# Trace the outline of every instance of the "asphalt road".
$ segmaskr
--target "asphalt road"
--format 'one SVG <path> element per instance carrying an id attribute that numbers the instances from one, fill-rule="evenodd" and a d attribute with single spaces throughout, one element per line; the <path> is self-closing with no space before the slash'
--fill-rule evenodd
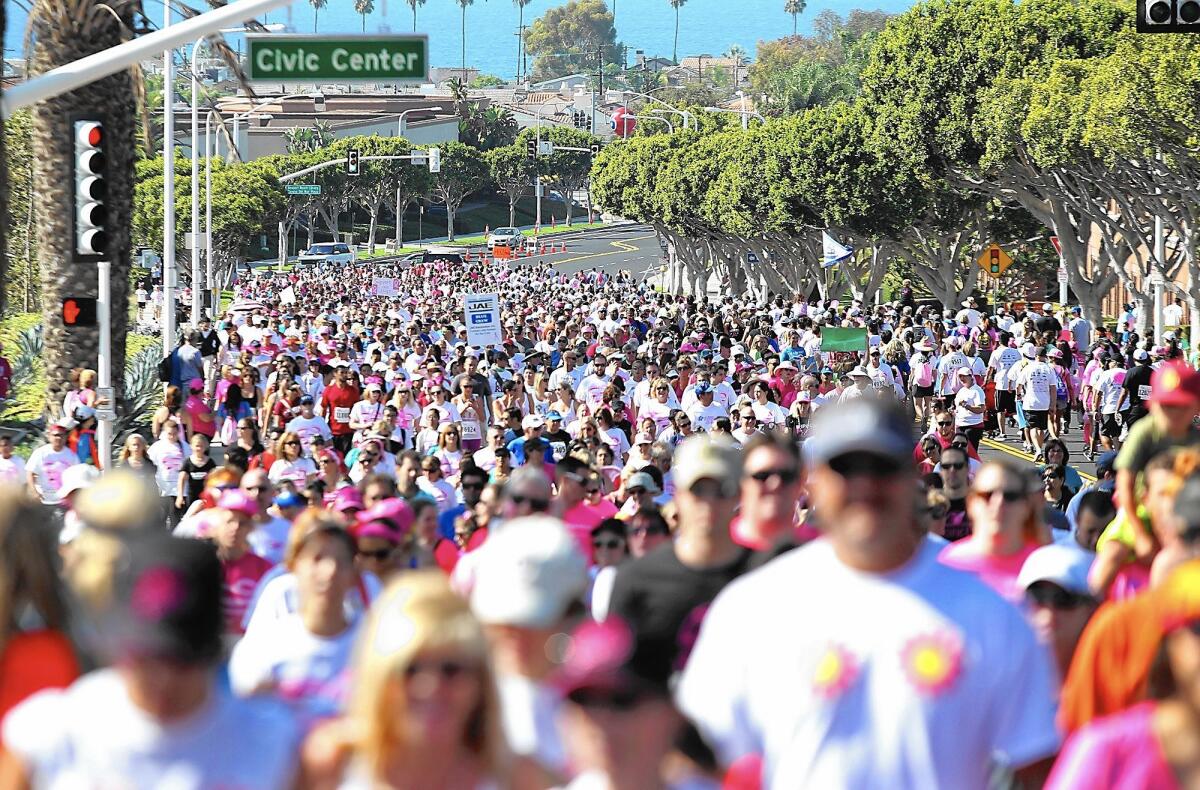
<path id="1" fill-rule="evenodd" d="M 1019 434 L 1016 428 L 1009 427 L 1007 440 L 993 439 L 984 439 L 979 450 L 982 460 L 1006 458 L 1033 464 L 1033 455 L 1023 451 Z M 1095 477 L 1095 463 L 1087 459 L 1084 453 L 1084 436 L 1080 426 L 1078 414 L 1072 414 L 1072 426 L 1060 438 L 1066 443 L 1070 456 L 1068 462 L 1088 481 Z"/>
<path id="2" fill-rule="evenodd" d="M 614 273 L 625 268 L 640 278 L 655 271 L 660 263 L 661 252 L 656 235 L 647 225 L 623 224 L 565 237 L 551 236 L 545 237 L 546 241 L 556 252 L 521 260 L 548 261 L 566 273 L 597 268 L 609 273 Z M 565 243 L 566 251 L 560 251 Z"/>

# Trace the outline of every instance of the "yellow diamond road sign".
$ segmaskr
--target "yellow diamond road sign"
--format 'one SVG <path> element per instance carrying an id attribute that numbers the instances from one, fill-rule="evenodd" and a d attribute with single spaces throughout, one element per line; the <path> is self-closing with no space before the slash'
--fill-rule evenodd
<path id="1" fill-rule="evenodd" d="M 992 243 L 985 248 L 977 259 L 977 263 L 986 274 L 993 277 L 1000 277 L 1012 263 L 1012 259 L 998 244 Z"/>

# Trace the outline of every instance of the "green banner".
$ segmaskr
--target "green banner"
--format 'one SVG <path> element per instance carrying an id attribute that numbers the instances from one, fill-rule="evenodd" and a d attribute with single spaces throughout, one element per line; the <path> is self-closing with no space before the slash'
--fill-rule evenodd
<path id="1" fill-rule="evenodd" d="M 865 352 L 867 348 L 867 330 L 863 328 L 853 328 L 823 327 L 821 334 L 821 352 L 837 352 L 854 351 Z"/>
<path id="2" fill-rule="evenodd" d="M 423 35 L 343 36 L 327 36 L 252 34 L 246 36 L 247 50 L 245 69 L 250 80 L 277 82 L 423 82 L 428 80 L 428 37 Z"/>

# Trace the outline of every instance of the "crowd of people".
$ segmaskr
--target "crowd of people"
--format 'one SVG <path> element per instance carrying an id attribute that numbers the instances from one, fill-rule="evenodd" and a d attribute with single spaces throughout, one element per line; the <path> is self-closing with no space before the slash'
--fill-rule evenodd
<path id="1" fill-rule="evenodd" d="M 0 728 L 0 787 L 490 788 L 1105 787 L 1193 787 L 1200 734 L 1200 378 L 1172 335 L 1159 347 L 1048 305 L 949 309 L 919 304 L 907 287 L 892 304 L 669 296 L 623 273 L 431 261 L 400 267 L 317 268 L 246 277 L 229 312 L 191 328 L 160 369 L 165 391 L 147 437 L 131 434 L 114 460 L 96 456 L 94 375 L 85 370 L 44 443 L 25 462 L 0 440 Z M 504 342 L 476 346 L 462 314 L 465 295 L 497 294 Z M 1014 434 L 1033 460 L 981 460 L 980 443 Z M 1072 466 L 1068 433 L 1083 430 L 1096 475 Z M 862 349 L 823 348 L 824 331 L 856 329 Z"/>

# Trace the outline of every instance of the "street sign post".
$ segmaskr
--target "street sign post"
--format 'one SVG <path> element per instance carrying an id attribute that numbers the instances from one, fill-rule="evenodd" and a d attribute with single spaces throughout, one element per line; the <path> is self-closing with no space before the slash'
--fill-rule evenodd
<path id="1" fill-rule="evenodd" d="M 321 185 L 317 184 L 290 184 L 285 184 L 285 190 L 288 195 L 321 195 Z"/>
<path id="2" fill-rule="evenodd" d="M 355 82 L 399 82 L 420 83 L 428 81 L 428 37 L 424 35 L 343 35 L 331 36 L 309 35 L 246 34 L 245 72 L 251 81 L 267 81 L 272 83 Z"/>
<path id="3" fill-rule="evenodd" d="M 993 243 L 984 248 L 977 260 L 978 264 L 984 273 L 992 277 L 999 278 L 1012 264 L 1012 258 L 997 244 Z"/>

